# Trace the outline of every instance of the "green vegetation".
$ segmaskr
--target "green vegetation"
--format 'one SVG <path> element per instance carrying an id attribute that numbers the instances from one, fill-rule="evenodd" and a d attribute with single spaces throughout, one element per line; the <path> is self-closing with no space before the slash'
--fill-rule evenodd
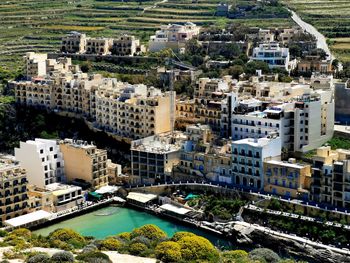
<path id="1" fill-rule="evenodd" d="M 350 149 L 350 140 L 345 138 L 337 137 L 336 136 L 331 139 L 331 140 L 327 142 L 327 145 L 331 146 L 331 147 L 333 150 L 338 149 Z"/>
<path id="2" fill-rule="evenodd" d="M 29 230 L 21 228 L 8 233 L 2 233 L 6 237 L 1 244 L 3 246 L 14 246 L 14 248 L 4 254 L 5 259 L 20 259 L 30 263 L 82 262 L 93 263 L 112 263 L 108 256 L 102 252 L 105 250 L 112 250 L 120 253 L 155 258 L 165 263 L 196 263 L 200 262 L 213 263 L 219 262 L 228 263 L 247 263 L 284 262 L 279 256 L 269 249 L 256 249 L 248 253 L 242 250 L 224 251 L 219 251 L 205 238 L 189 232 L 178 232 L 170 238 L 160 229 L 154 225 L 145 225 L 136 229 L 129 233 L 128 232 L 109 237 L 103 240 L 95 240 L 81 235 L 70 229 L 58 229 L 51 233 L 46 237 L 39 235 L 32 234 Z M 64 250 L 54 253 L 51 258 L 48 254 L 41 252 L 24 252 L 20 240 L 23 240 L 27 244 L 26 248 L 36 247 L 57 248 Z M 289 263 L 293 263 L 296 261 L 290 260 Z M 66 244 L 64 247 L 62 243 Z"/>
<path id="3" fill-rule="evenodd" d="M 189 201 L 187 205 L 198 208 L 202 208 L 202 210 L 204 206 L 204 211 L 206 216 L 209 220 L 213 220 L 214 218 L 224 220 L 230 220 L 239 211 L 240 207 L 244 206 L 246 202 L 240 199 L 231 199 L 224 197 L 219 197 L 211 195 L 202 195 L 198 197 Z"/>

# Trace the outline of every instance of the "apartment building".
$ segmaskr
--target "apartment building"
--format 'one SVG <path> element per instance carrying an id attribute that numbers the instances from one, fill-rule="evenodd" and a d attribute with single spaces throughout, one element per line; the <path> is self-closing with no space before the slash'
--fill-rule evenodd
<path id="1" fill-rule="evenodd" d="M 140 40 L 135 37 L 136 36 L 128 35 L 124 34 L 115 39 L 112 40 L 111 54 L 113 55 L 122 56 L 130 56 L 137 55 L 143 52 L 145 52 L 145 48 L 144 46 L 140 44 Z"/>
<path id="2" fill-rule="evenodd" d="M 35 185 L 41 188 L 45 188 L 47 185 L 58 182 L 65 182 L 64 169 L 64 160 L 62 154 L 56 141 L 52 140 L 40 139 L 36 138 L 35 140 L 29 140 L 25 142 L 20 142 L 19 148 L 15 148 L 15 157 L 19 162 L 21 166 L 27 171 L 27 177 L 29 184 Z"/>
<path id="3" fill-rule="evenodd" d="M 87 39 L 86 34 L 84 34 L 77 32 L 72 32 L 66 36 L 63 37 L 61 43 L 61 52 L 66 53 L 79 53 L 77 54 L 85 53 L 86 49 L 86 45 Z"/>
<path id="4" fill-rule="evenodd" d="M 350 79 L 347 79 L 349 80 L 342 82 L 344 81 L 336 82 L 335 85 L 334 91 L 335 107 L 335 120 L 343 124 L 350 123 L 350 106 L 348 102 L 350 98 Z"/>
<path id="5" fill-rule="evenodd" d="M 195 114 L 197 119 L 202 123 L 210 125 L 214 132 L 220 132 L 221 128 L 221 124 L 223 104 L 227 105 L 227 100 L 225 100 L 230 92 L 231 84 L 232 80 L 230 76 L 226 76 L 221 79 L 217 79 L 201 78 L 198 80 L 196 88 L 194 92 L 195 110 Z"/>
<path id="6" fill-rule="evenodd" d="M 162 25 L 160 30 L 156 31 L 155 35 L 151 35 L 149 42 L 149 51 L 153 52 L 157 52 L 164 49 L 169 48 L 173 49 L 174 51 L 178 51 L 185 47 L 186 42 L 199 34 L 200 28 L 192 22 L 188 22 L 183 25 L 177 24 Z"/>
<path id="7" fill-rule="evenodd" d="M 329 146 L 325 146 L 317 149 L 316 155 L 313 158 L 311 193 L 311 198 L 313 201 L 334 206 L 346 208 L 350 208 L 350 171 L 349 167 L 350 151 L 339 149 L 333 152 Z"/>
<path id="8" fill-rule="evenodd" d="M 82 54 L 108 55 L 109 54 L 120 56 L 131 56 L 145 52 L 145 48 L 135 36 L 124 34 L 115 38 L 94 38 L 88 37 L 84 34 L 77 32 L 72 32 L 66 36 L 62 37 L 61 48 L 61 52 L 65 53 Z"/>
<path id="9" fill-rule="evenodd" d="M 213 138 L 212 132 L 211 128 L 207 125 L 195 124 L 197 125 L 191 125 L 186 127 L 186 132 L 187 140 L 183 142 L 180 155 L 180 160 L 178 164 L 174 170 L 174 176 L 177 180 L 186 179 L 192 178 L 196 180 L 203 180 L 207 172 L 205 165 L 205 153 L 209 153 L 210 143 Z"/>
<path id="10" fill-rule="evenodd" d="M 87 38 L 86 41 L 86 49 L 85 53 L 88 54 L 105 55 L 110 54 L 110 50 L 113 44 L 113 39 L 107 38 Z"/>
<path id="11" fill-rule="evenodd" d="M 310 73 L 315 72 L 324 73 L 328 73 L 332 72 L 332 64 L 331 60 L 323 60 L 318 56 L 311 56 L 309 55 L 302 59 L 297 63 L 297 71 L 301 73 Z"/>
<path id="12" fill-rule="evenodd" d="M 29 52 L 24 56 L 26 65 L 25 72 L 26 76 L 30 78 L 42 77 L 46 75 L 46 66 L 47 54 L 42 54 L 31 52 Z"/>
<path id="13" fill-rule="evenodd" d="M 264 172 L 265 178 L 264 191 L 271 194 L 282 196 L 288 198 L 309 200 L 309 195 L 311 180 L 311 166 L 308 164 L 296 163 L 296 159 L 291 158 L 287 161 L 269 160 L 264 162 Z"/>
<path id="14" fill-rule="evenodd" d="M 27 177 L 26 170 L 16 162 L 10 159 L 6 158 L 0 157 L 0 216 L 1 222 L 27 213 L 28 212 Z"/>
<path id="15" fill-rule="evenodd" d="M 172 123 L 171 112 L 175 113 L 175 92 L 162 92 L 158 89 L 140 84 L 136 85 L 132 85 L 115 80 L 117 79 L 102 78 L 100 74 L 89 75 L 79 72 L 70 72 L 55 72 L 43 79 L 27 81 L 14 81 L 10 83 L 14 87 L 17 103 L 44 109 L 85 119 L 94 127 L 102 130 L 123 139 L 138 139 L 156 134 L 171 131 Z"/>
<path id="16" fill-rule="evenodd" d="M 144 183 L 152 183 L 169 181 L 171 177 L 173 166 L 179 162 L 181 144 L 185 137 L 181 132 L 176 132 L 172 133 L 170 132 L 156 135 L 133 141 L 132 140 L 131 147 L 132 176 L 139 176 L 139 182 Z"/>
<path id="17" fill-rule="evenodd" d="M 262 61 L 267 63 L 271 69 L 276 68 L 285 69 L 283 70 L 289 71 L 294 69 L 296 65 L 296 61 L 290 61 L 289 49 L 288 48 L 280 47 L 279 43 L 275 42 L 272 42 L 268 43 L 264 43 L 253 49 L 253 53 L 250 59 L 254 61 Z"/>
<path id="18" fill-rule="evenodd" d="M 63 155 L 63 159 L 65 164 L 64 169 L 65 174 L 67 182 L 74 184 L 77 181 L 82 181 L 90 184 L 94 188 L 98 188 L 102 186 L 108 185 L 107 162 L 107 151 L 99 149 L 93 144 L 88 144 L 87 142 L 78 140 L 77 141 L 70 139 L 66 139 L 59 142 L 59 148 Z"/>
<path id="19" fill-rule="evenodd" d="M 275 135 L 271 135 L 268 137 L 256 139 L 248 138 L 232 142 L 232 171 L 234 175 L 234 179 L 233 183 L 238 186 L 251 189 L 262 190 L 264 187 L 265 182 L 264 167 L 264 160 L 271 159 L 279 160 L 281 155 L 281 139 Z"/>
<path id="20" fill-rule="evenodd" d="M 236 98 L 235 103 L 231 104 L 232 111 L 231 120 L 231 135 L 233 140 L 245 138 L 259 138 L 264 137 L 271 133 L 278 133 L 281 138 L 283 147 L 291 151 L 304 152 L 317 148 L 327 141 L 333 136 L 334 122 L 334 103 L 333 92 L 329 84 L 325 85 L 318 89 L 311 88 L 310 84 L 274 85 L 265 82 L 252 85 L 240 85 L 239 88 L 242 92 L 239 93 L 239 98 L 236 93 L 232 93 Z M 242 99 L 246 97 L 250 99 Z"/>
<path id="21" fill-rule="evenodd" d="M 30 206 L 31 210 L 35 210 L 39 209 L 44 211 L 57 213 L 57 212 L 69 209 L 75 207 L 80 204 L 84 201 L 83 193 L 81 187 L 76 186 L 57 183 L 47 185 L 44 189 L 34 186 L 36 185 L 28 185 L 28 195 L 31 202 Z"/>

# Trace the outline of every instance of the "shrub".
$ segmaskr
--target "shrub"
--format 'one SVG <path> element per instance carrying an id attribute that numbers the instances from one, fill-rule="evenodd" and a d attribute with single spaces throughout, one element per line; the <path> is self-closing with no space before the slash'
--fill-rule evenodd
<path id="1" fill-rule="evenodd" d="M 72 250 L 73 248 L 73 246 L 63 241 L 59 240 L 51 240 L 50 242 L 50 246 L 56 248 L 58 248 L 64 250 Z"/>
<path id="2" fill-rule="evenodd" d="M 97 251 L 93 252 L 90 252 L 81 254 L 76 257 L 77 260 L 80 260 L 84 262 L 93 263 L 110 263 L 111 261 L 107 255 L 101 252 Z"/>
<path id="3" fill-rule="evenodd" d="M 51 233 L 50 234 L 50 240 L 57 240 L 65 242 L 71 245 L 75 248 L 82 248 L 86 243 L 86 242 L 85 238 L 78 233 L 70 229 L 58 229 Z"/>
<path id="4" fill-rule="evenodd" d="M 218 262 L 219 258 L 219 254 L 215 247 L 210 243 L 210 241 L 203 237 L 199 236 L 195 236 L 191 237 L 190 236 L 186 236 L 182 238 L 177 242 L 180 245 L 181 249 L 182 258 L 186 261 L 199 261 Z"/>
<path id="5" fill-rule="evenodd" d="M 249 261 L 248 257 L 248 253 L 246 251 L 242 250 L 235 250 L 233 251 L 227 251 L 222 253 L 222 262 L 225 263 L 230 263 L 243 262 L 247 262 Z"/>
<path id="6" fill-rule="evenodd" d="M 157 226 L 152 224 L 147 224 L 149 225 L 145 225 L 139 228 L 134 229 L 131 233 L 131 238 L 134 238 L 138 236 L 143 236 L 153 241 L 154 240 L 158 240 L 167 236 L 166 233 Z"/>
<path id="7" fill-rule="evenodd" d="M 181 232 L 176 232 L 171 239 L 171 240 L 176 242 L 177 241 L 178 241 L 184 237 L 193 237 L 197 236 L 195 234 L 190 232 L 180 231 Z"/>
<path id="8" fill-rule="evenodd" d="M 8 235 L 8 232 L 4 230 L 0 229 L 0 237 L 4 237 Z"/>
<path id="9" fill-rule="evenodd" d="M 181 248 L 179 244 L 173 241 L 166 241 L 157 245 L 156 249 L 155 250 L 156 258 L 161 260 L 161 261 L 166 263 L 169 262 L 179 262 L 181 259 Z"/>
<path id="10" fill-rule="evenodd" d="M 97 246 L 93 244 L 89 244 L 83 248 L 82 253 L 87 253 L 94 252 L 98 250 Z"/>
<path id="11" fill-rule="evenodd" d="M 129 252 L 133 255 L 139 256 L 140 255 L 148 249 L 147 246 L 141 243 L 134 243 L 129 246 Z"/>
<path id="12" fill-rule="evenodd" d="M 127 232 L 124 232 L 119 234 L 115 237 L 117 237 L 123 240 L 129 241 L 131 238 L 131 233 Z"/>
<path id="13" fill-rule="evenodd" d="M 101 242 L 101 249 L 106 250 L 110 250 L 115 251 L 119 250 L 122 246 L 122 243 L 118 240 L 114 238 L 111 237 L 106 239 Z"/>
<path id="14" fill-rule="evenodd" d="M 65 251 L 61 251 L 63 252 L 57 252 L 51 257 L 51 261 L 54 262 L 60 262 L 58 263 L 65 262 L 74 262 L 74 257 L 72 253 Z"/>
<path id="15" fill-rule="evenodd" d="M 13 230 L 10 234 L 15 236 L 20 237 L 26 240 L 30 239 L 32 235 L 31 231 L 25 228 L 21 228 Z"/>
<path id="16" fill-rule="evenodd" d="M 276 263 L 280 261 L 280 258 L 276 253 L 269 249 L 263 248 L 253 249 L 249 254 L 249 258 L 253 260 L 262 260 L 271 263 Z"/>
<path id="17" fill-rule="evenodd" d="M 47 254 L 46 254 L 41 253 L 36 255 L 29 257 L 31 258 L 28 258 L 27 262 L 30 263 L 42 263 L 49 262 L 50 258 Z"/>
<path id="18" fill-rule="evenodd" d="M 143 236 L 139 236 L 134 238 L 133 238 L 130 243 L 141 243 L 147 246 L 148 248 L 151 244 L 151 240 Z"/>

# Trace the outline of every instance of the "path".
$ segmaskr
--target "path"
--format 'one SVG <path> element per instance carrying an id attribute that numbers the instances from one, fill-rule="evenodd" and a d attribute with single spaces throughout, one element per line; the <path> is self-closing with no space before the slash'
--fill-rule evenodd
<path id="1" fill-rule="evenodd" d="M 165 3 L 169 0 L 163 0 L 155 3 L 154 4 L 153 6 L 145 7 L 141 13 L 141 14 L 145 13 L 145 11 L 155 8 L 160 4 Z"/>
<path id="2" fill-rule="evenodd" d="M 334 58 L 334 56 L 332 55 L 327 43 L 326 40 L 325 36 L 318 31 L 315 27 L 307 23 L 300 18 L 294 11 L 290 10 L 289 10 L 292 14 L 291 18 L 295 21 L 294 22 L 298 24 L 302 29 L 315 36 L 317 40 L 317 47 L 323 49 L 327 54 L 332 61 Z"/>

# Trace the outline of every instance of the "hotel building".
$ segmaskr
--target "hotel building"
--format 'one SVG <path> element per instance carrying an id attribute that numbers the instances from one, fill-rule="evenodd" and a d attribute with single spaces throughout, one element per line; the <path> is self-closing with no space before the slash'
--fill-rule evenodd
<path id="1" fill-rule="evenodd" d="M 27 213 L 28 211 L 27 179 L 27 175 L 25 169 L 14 161 L 6 158 L 0 157 L 0 216 L 1 222 Z"/>
<path id="2" fill-rule="evenodd" d="M 64 171 L 64 162 L 62 154 L 56 141 L 54 140 L 38 139 L 33 140 L 29 140 L 25 142 L 20 142 L 20 147 L 15 149 L 15 157 L 19 162 L 21 166 L 27 171 L 27 178 L 30 184 L 43 188 L 47 185 L 58 182 L 65 182 Z"/>

